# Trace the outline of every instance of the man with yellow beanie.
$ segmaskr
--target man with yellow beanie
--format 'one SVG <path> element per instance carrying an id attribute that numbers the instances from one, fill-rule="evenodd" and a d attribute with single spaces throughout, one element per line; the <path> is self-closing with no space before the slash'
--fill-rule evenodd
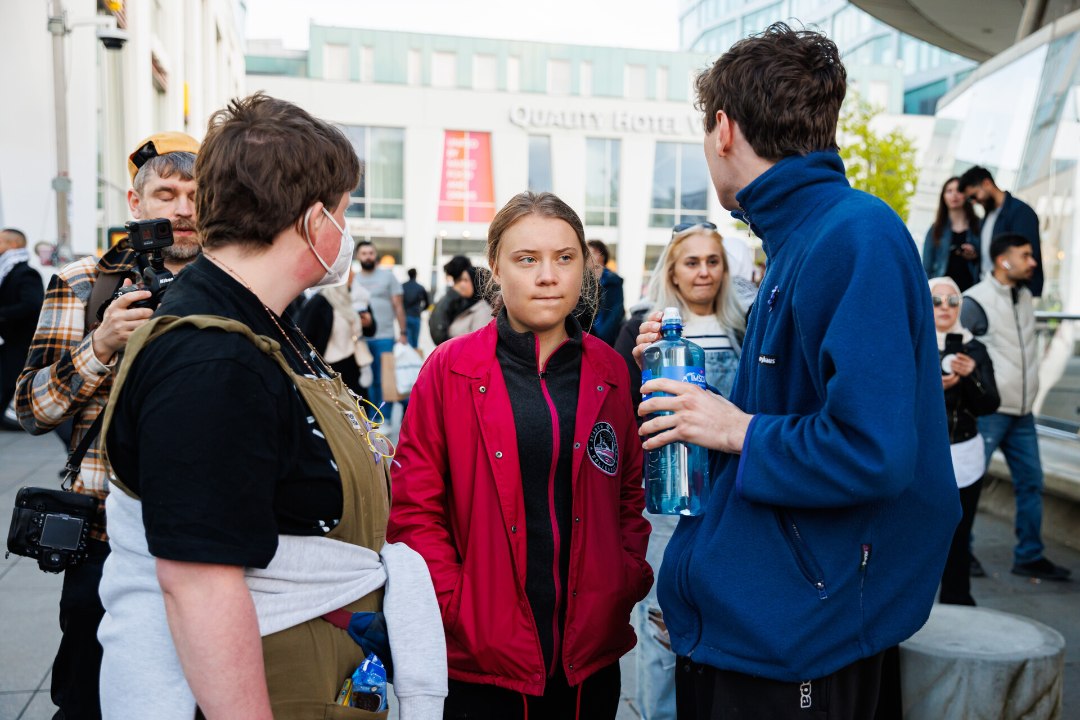
<path id="1" fill-rule="evenodd" d="M 124 283 L 139 283 L 137 255 L 125 238 L 100 257 L 85 257 L 64 267 L 50 282 L 26 363 L 17 383 L 16 404 L 20 424 L 30 434 L 44 434 L 70 418 L 73 422 L 70 449 L 86 452 L 71 489 L 99 500 L 97 517 L 91 525 L 85 561 L 66 569 L 60 603 L 60 623 L 63 634 L 52 671 L 51 698 L 60 711 L 54 717 L 68 720 L 101 717 L 98 688 L 102 649 L 97 640 L 97 629 L 104 612 L 98 593 L 103 565 L 109 550 L 105 527 L 104 505 L 110 468 L 100 448 L 98 416 L 108 399 L 119 354 L 131 334 L 149 318 L 153 310 L 134 305 L 152 296 L 148 290 L 132 291 L 108 302 Z M 161 251 L 166 269 L 176 274 L 200 253 L 195 227 L 195 195 L 194 164 L 199 143 L 185 133 L 169 132 L 152 135 L 139 143 L 127 162 L 133 185 L 127 194 L 130 213 L 137 220 L 164 218 L 171 222 L 174 243 Z M 107 306 L 99 321 L 98 308 Z"/>

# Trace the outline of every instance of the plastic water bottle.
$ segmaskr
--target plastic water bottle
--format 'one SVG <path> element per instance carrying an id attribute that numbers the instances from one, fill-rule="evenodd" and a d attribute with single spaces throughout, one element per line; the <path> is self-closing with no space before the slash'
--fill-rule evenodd
<path id="1" fill-rule="evenodd" d="M 704 511 L 709 485 L 708 453 L 706 448 L 682 442 L 676 442 L 646 453 L 645 472 L 646 509 L 653 514 L 682 515 L 699 515 Z M 683 326 L 679 308 L 669 307 L 664 309 L 660 339 L 646 348 L 643 354 L 643 383 L 653 378 L 663 377 L 706 387 L 704 350 L 700 346 L 681 337 Z M 649 396 L 664 397 L 668 393 L 654 393 Z M 671 412 L 662 412 L 655 415 L 667 415 Z"/>

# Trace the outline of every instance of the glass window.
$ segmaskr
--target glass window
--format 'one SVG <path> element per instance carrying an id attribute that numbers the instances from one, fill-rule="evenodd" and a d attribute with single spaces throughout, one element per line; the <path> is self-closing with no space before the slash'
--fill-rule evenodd
<path id="1" fill-rule="evenodd" d="M 506 68 L 506 92 L 516 93 L 520 91 L 520 82 L 521 78 L 520 63 L 520 58 L 513 56 L 507 57 Z"/>
<path id="2" fill-rule="evenodd" d="M 531 135 L 529 139 L 528 184 L 528 189 L 535 192 L 553 192 L 551 158 L 551 142 L 549 136 L 543 136 Z"/>
<path id="3" fill-rule="evenodd" d="M 858 33 L 858 10 L 852 6 L 846 6 L 834 15 L 833 24 L 832 40 L 840 47 L 845 47 L 850 46 Z"/>
<path id="4" fill-rule="evenodd" d="M 492 91 L 497 90 L 497 59 L 495 55 L 479 54 L 473 55 L 473 90 Z"/>
<path id="5" fill-rule="evenodd" d="M 912 115 L 934 115 L 938 101 L 948 90 L 948 79 L 943 79 L 905 92 L 904 99 L 904 113 Z"/>
<path id="6" fill-rule="evenodd" d="M 820 7 L 823 3 L 819 0 L 791 0 L 790 6 L 792 17 L 802 22 L 807 23 L 820 19 Z"/>
<path id="7" fill-rule="evenodd" d="M 656 146 L 653 177 L 652 208 L 650 219 L 650 227 L 669 227 L 682 222 L 704 222 L 707 218 L 707 200 L 710 189 L 709 175 L 702 148 L 699 144 L 658 142 Z"/>
<path id="8" fill-rule="evenodd" d="M 571 77 L 571 65 L 569 61 L 553 59 L 547 61 L 547 92 L 551 95 L 568 95 L 570 91 Z"/>
<path id="9" fill-rule="evenodd" d="M 327 43 L 323 47 L 323 79 L 337 81 L 346 81 L 350 79 L 349 56 L 349 49 L 348 45 Z"/>
<path id="10" fill-rule="evenodd" d="M 668 98 L 668 84 L 669 72 L 667 67 L 658 67 L 656 70 L 655 91 L 654 96 L 657 101 L 666 101 Z"/>
<path id="11" fill-rule="evenodd" d="M 351 233 L 354 239 L 358 243 L 365 240 L 373 243 L 376 250 L 378 264 L 384 267 L 391 267 L 402 264 L 403 241 L 401 237 L 378 236 L 360 233 Z"/>
<path id="12" fill-rule="evenodd" d="M 781 10 L 781 3 L 775 3 L 759 10 L 745 15 L 743 19 L 743 27 L 742 36 L 744 37 L 758 33 L 764 30 L 773 22 L 782 17 Z"/>
<path id="13" fill-rule="evenodd" d="M 677 194 L 676 182 L 677 174 L 677 153 L 678 145 L 674 143 L 658 142 L 655 148 L 652 199 L 652 209 L 674 210 Z"/>
<path id="14" fill-rule="evenodd" d="M 616 139 L 596 138 L 586 138 L 586 204 L 585 225 L 618 226 L 619 186 L 621 140 Z"/>
<path id="15" fill-rule="evenodd" d="M 646 100 L 646 68 L 642 65 L 634 65 L 630 64 L 625 66 L 624 71 L 624 95 L 627 100 Z"/>
<path id="16" fill-rule="evenodd" d="M 593 63 L 588 61 L 581 61 L 579 68 L 579 87 L 578 94 L 583 97 L 588 97 L 592 95 Z"/>
<path id="17" fill-rule="evenodd" d="M 905 72 L 912 73 L 916 70 L 917 64 L 918 49 L 919 41 L 905 35 L 901 35 L 900 46 L 901 59 L 903 63 L 903 68 Z"/>
<path id="18" fill-rule="evenodd" d="M 720 54 L 727 51 L 738 38 L 737 21 L 733 20 L 724 24 L 711 29 L 701 35 L 695 44 L 693 49 L 700 52 Z"/>
<path id="19" fill-rule="evenodd" d="M 361 162 L 363 171 L 359 185 L 351 194 L 352 200 L 346 212 L 347 216 L 377 219 L 403 219 L 404 157 L 404 130 L 397 128 L 347 126 L 342 128 L 352 144 Z"/>
<path id="20" fill-rule="evenodd" d="M 431 85 L 438 88 L 452 88 L 456 86 L 457 62 L 457 58 L 456 53 L 450 52 L 432 52 Z"/>
<path id="21" fill-rule="evenodd" d="M 420 50 L 410 49 L 407 56 L 407 84 L 411 86 L 417 86 L 421 84 L 422 80 L 422 54 Z"/>
<path id="22" fill-rule="evenodd" d="M 368 83 L 374 82 L 374 48 L 371 46 L 363 46 L 361 49 L 361 82 Z"/>
<path id="23" fill-rule="evenodd" d="M 646 291 L 659 259 L 667 247 L 668 243 L 661 244 L 663 245 L 646 244 L 645 249 L 644 265 L 643 269 L 641 294 L 644 295 Z"/>

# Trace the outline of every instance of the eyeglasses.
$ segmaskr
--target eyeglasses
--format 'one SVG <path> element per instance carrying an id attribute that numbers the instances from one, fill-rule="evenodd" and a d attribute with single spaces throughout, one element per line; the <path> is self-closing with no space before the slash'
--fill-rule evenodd
<path id="1" fill-rule="evenodd" d="M 961 296 L 954 294 L 953 295 L 943 296 L 933 295 L 932 298 L 933 306 L 938 307 L 946 303 L 953 308 L 959 307 L 961 300 Z"/>
<path id="2" fill-rule="evenodd" d="M 374 409 L 375 413 L 367 422 L 367 430 L 363 434 L 368 448 L 374 455 L 375 463 L 379 464 L 382 459 L 393 462 L 396 451 L 396 446 L 389 438 L 380 431 L 381 426 L 386 423 L 381 404 L 376 406 L 365 398 L 361 398 L 353 394 L 354 400 L 361 415 L 365 415 L 363 407 L 365 404 Z"/>
<path id="3" fill-rule="evenodd" d="M 717 226 L 709 221 L 701 221 L 697 222 L 685 222 L 675 225 L 672 230 L 672 235 L 675 235 L 695 227 L 700 227 L 709 230 L 717 230 Z"/>

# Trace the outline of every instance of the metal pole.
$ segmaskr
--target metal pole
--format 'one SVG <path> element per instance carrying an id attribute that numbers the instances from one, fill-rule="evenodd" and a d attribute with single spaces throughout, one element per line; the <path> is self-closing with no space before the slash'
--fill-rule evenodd
<path id="1" fill-rule="evenodd" d="M 69 200 L 71 189 L 71 181 L 69 173 L 69 160 L 65 65 L 65 37 L 68 31 L 66 24 L 66 15 L 62 0 L 52 0 L 52 8 L 48 22 L 48 28 L 52 36 L 55 128 L 56 134 L 57 174 L 52 183 L 53 188 L 56 193 L 57 215 L 57 250 L 61 258 L 70 259 L 72 255 L 70 240 Z"/>
<path id="2" fill-rule="evenodd" d="M 1018 28 L 1015 42 L 1019 42 L 1036 31 L 1041 28 L 1047 5 L 1047 0 L 1026 0 Z"/>

